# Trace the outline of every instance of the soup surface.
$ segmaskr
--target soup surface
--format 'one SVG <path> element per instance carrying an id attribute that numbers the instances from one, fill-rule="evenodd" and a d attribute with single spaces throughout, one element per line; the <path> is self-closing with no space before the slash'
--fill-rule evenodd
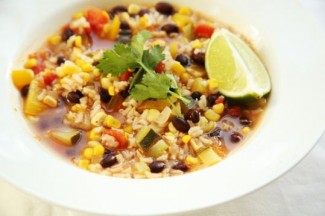
<path id="1" fill-rule="evenodd" d="M 24 68 L 12 72 L 14 84 L 20 90 L 24 105 L 24 113 L 42 142 L 52 148 L 62 156 L 69 159 L 79 167 L 99 174 L 129 178 L 146 178 L 165 177 L 183 174 L 219 163 L 235 148 L 251 134 L 265 108 L 267 98 L 263 97 L 252 101 L 234 100 L 221 95 L 218 88 L 218 80 L 208 77 L 205 67 L 206 50 L 213 32 L 227 28 L 185 7 L 176 7 L 168 3 L 160 2 L 153 6 L 147 7 L 134 4 L 116 6 L 110 9 L 88 8 L 72 16 L 71 20 L 55 34 L 50 36 L 46 44 L 34 53 L 28 55 Z"/>

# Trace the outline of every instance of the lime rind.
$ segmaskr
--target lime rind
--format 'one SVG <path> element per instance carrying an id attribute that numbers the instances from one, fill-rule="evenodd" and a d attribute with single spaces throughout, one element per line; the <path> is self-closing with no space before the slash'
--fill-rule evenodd
<path id="1" fill-rule="evenodd" d="M 270 92 L 271 88 L 271 84 L 268 73 L 265 67 L 253 50 L 250 49 L 248 45 L 238 37 L 231 33 L 226 29 L 222 29 L 215 32 L 212 37 L 207 49 L 206 68 L 209 78 L 213 78 L 219 80 L 219 91 L 226 96 L 236 99 L 249 99 L 260 98 Z"/>

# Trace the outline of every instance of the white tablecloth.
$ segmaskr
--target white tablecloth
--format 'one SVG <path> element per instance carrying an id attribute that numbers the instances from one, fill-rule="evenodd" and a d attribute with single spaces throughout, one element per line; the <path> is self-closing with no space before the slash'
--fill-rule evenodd
<path id="1" fill-rule="evenodd" d="M 267 186 L 251 194 L 231 202 L 207 209 L 187 214 L 185 215 L 192 216 L 264 216 L 325 216 L 325 134 L 316 146 L 306 158 L 299 164 L 285 175 Z M 0 180 L 0 216 L 89 216 L 87 214 L 75 212 L 51 205 L 23 193 L 2 180 Z M 313 14 L 325 31 L 325 0 L 301 0 L 302 4 Z"/>

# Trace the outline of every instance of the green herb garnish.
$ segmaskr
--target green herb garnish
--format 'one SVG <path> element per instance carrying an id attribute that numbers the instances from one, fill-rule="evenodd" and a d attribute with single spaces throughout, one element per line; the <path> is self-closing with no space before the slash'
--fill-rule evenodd
<path id="1" fill-rule="evenodd" d="M 172 74 L 159 74 L 155 72 L 155 68 L 159 62 L 165 59 L 163 52 L 163 48 L 158 45 L 144 51 L 144 46 L 147 40 L 151 37 L 151 33 L 145 30 L 140 32 L 132 38 L 131 44 L 123 44 L 119 43 L 115 45 L 113 49 L 105 51 L 103 57 L 97 65 L 97 68 L 106 75 L 111 74 L 117 76 L 122 74 L 129 69 L 137 69 L 137 72 L 133 78 L 130 85 L 130 96 L 136 100 L 141 101 L 149 99 L 166 99 L 170 96 L 173 96 L 187 103 L 189 101 L 177 92 L 178 86 Z"/>

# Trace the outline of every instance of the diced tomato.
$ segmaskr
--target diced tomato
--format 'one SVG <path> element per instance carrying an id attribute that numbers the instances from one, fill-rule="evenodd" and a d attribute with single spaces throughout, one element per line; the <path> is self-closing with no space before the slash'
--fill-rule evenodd
<path id="1" fill-rule="evenodd" d="M 199 24 L 195 29 L 195 33 L 198 38 L 210 38 L 214 31 L 214 28 L 208 25 L 204 24 Z"/>
<path id="2" fill-rule="evenodd" d="M 51 85 L 54 80 L 57 79 L 58 76 L 55 74 L 48 74 L 44 76 L 43 79 L 45 84 L 47 85 Z"/>
<path id="3" fill-rule="evenodd" d="M 133 73 L 131 71 L 128 71 L 124 72 L 124 73 L 120 75 L 120 80 L 123 81 L 128 81 L 130 77 L 131 77 Z"/>
<path id="4" fill-rule="evenodd" d="M 89 9 L 87 12 L 86 18 L 88 22 L 89 22 L 91 27 L 94 32 L 99 33 L 102 31 L 104 25 L 109 21 L 109 17 L 107 13 L 103 10 L 98 9 L 94 8 L 93 9 Z"/>
<path id="5" fill-rule="evenodd" d="M 215 104 L 222 103 L 224 102 L 224 98 L 225 97 L 221 96 L 219 97 L 215 100 Z"/>
<path id="6" fill-rule="evenodd" d="M 35 67 L 31 68 L 34 72 L 34 74 L 37 74 L 41 72 L 45 69 L 45 66 L 42 64 L 38 63 Z"/>
<path id="7" fill-rule="evenodd" d="M 155 69 L 156 72 L 159 73 L 163 73 L 165 69 L 165 65 L 162 61 L 158 63 Z"/>
<path id="8" fill-rule="evenodd" d="M 128 142 L 127 138 L 126 138 L 124 133 L 116 130 L 110 129 L 105 128 L 103 131 L 103 134 L 106 134 L 111 136 L 114 137 L 119 144 L 118 149 L 123 149 L 127 147 L 128 146 Z"/>
<path id="9" fill-rule="evenodd" d="M 241 114 L 242 112 L 240 107 L 239 106 L 236 106 L 229 108 L 228 113 L 231 117 L 237 117 L 241 116 Z"/>

